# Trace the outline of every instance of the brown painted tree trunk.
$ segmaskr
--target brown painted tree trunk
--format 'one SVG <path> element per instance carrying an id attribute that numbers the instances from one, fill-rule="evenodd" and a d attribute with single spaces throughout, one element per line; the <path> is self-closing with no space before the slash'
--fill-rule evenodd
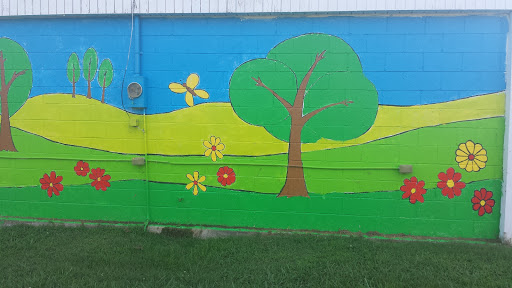
<path id="1" fill-rule="evenodd" d="M 105 103 L 105 88 L 106 78 L 104 77 L 102 88 L 102 98 L 101 103 Z"/>
<path id="2" fill-rule="evenodd" d="M 88 66 L 89 64 L 88 75 L 88 79 L 87 77 L 88 85 L 88 89 L 87 98 L 90 99 L 92 98 L 91 91 L 91 84 L 92 80 L 90 80 L 91 61 L 90 59 Z"/>
<path id="3" fill-rule="evenodd" d="M 76 85 L 75 82 L 76 84 L 75 78 L 75 74 L 74 65 L 73 67 L 73 79 L 72 88 L 73 86 L 72 94 L 72 98 L 75 98 L 75 89 Z"/>
<path id="4" fill-rule="evenodd" d="M 292 116 L 292 123 L 290 133 L 288 156 L 288 160 L 286 180 L 285 184 L 277 197 L 291 197 L 298 196 L 309 197 L 305 181 L 301 153 L 301 134 L 303 126 L 301 119 L 297 120 L 297 117 Z M 298 116 L 301 117 L 300 113 Z"/>
<path id="5" fill-rule="evenodd" d="M 8 90 L 3 88 L 0 92 L 1 104 L 1 114 L 0 137 L 0 151 L 4 150 L 7 151 L 17 152 L 17 151 L 14 145 L 11 132 L 9 112 L 8 109 Z"/>

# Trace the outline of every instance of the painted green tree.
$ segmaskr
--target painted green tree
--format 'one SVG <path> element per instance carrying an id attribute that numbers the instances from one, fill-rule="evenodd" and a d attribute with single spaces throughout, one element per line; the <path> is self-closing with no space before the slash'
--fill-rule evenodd
<path id="1" fill-rule="evenodd" d="M 243 63 L 234 71 L 230 81 L 229 94 L 232 106 L 237 115 L 250 124 L 261 126 L 277 138 L 289 143 L 286 181 L 278 196 L 309 196 L 304 175 L 301 146 L 302 143 L 313 143 L 323 138 L 342 141 L 355 138 L 365 133 L 374 123 L 378 107 L 378 97 L 376 89 L 363 73 L 361 64 L 357 55 L 349 45 L 341 39 L 331 35 L 314 33 L 298 36 L 282 42 L 269 51 L 266 58 L 253 60 Z"/>
<path id="2" fill-rule="evenodd" d="M 113 78 L 113 67 L 111 61 L 108 59 L 104 59 L 101 63 L 99 68 L 98 75 L 98 82 L 99 84 L 102 88 L 102 93 L 101 102 L 105 104 L 105 88 L 109 86 L 112 82 Z"/>
<path id="3" fill-rule="evenodd" d="M 12 138 L 10 121 L 10 117 L 17 111 L 18 111 L 28 98 L 32 87 L 32 71 L 30 61 L 26 51 L 16 42 L 8 38 L 0 38 L 0 96 L 1 102 L 0 147 L 0 151 L 4 150 L 9 151 L 17 152 Z"/>
<path id="4" fill-rule="evenodd" d="M 71 84 L 72 82 L 72 98 L 75 98 L 76 92 L 75 94 L 76 88 L 76 81 L 77 83 L 80 77 L 80 68 L 79 59 L 76 53 L 72 53 L 69 58 L 67 64 L 67 77 Z"/>
<path id="5" fill-rule="evenodd" d="M 97 54 L 94 48 L 93 49 L 92 47 L 87 49 L 84 55 L 83 64 L 83 74 L 84 78 L 88 81 L 88 87 L 87 98 L 91 99 L 92 98 L 91 91 L 91 83 L 94 79 L 97 71 L 98 59 Z"/>

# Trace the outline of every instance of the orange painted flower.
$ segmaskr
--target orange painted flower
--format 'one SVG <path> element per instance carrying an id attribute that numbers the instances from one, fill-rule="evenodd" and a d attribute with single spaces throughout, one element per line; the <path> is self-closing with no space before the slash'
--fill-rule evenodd
<path id="1" fill-rule="evenodd" d="M 235 182 L 236 178 L 236 177 L 235 173 L 233 169 L 228 167 L 229 166 L 220 167 L 217 173 L 219 183 L 224 186 L 233 184 Z"/>
<path id="2" fill-rule="evenodd" d="M 61 191 L 63 191 L 63 186 L 60 182 L 63 180 L 63 176 L 56 176 L 56 175 L 55 171 L 51 171 L 50 175 L 46 174 L 44 174 L 43 178 L 40 179 L 41 187 L 42 190 L 47 190 L 48 197 L 52 197 L 53 193 L 54 195 L 59 196 Z"/>
<path id="3" fill-rule="evenodd" d="M 108 175 L 104 175 L 105 173 L 105 169 L 102 169 L 98 167 L 99 168 L 93 169 L 92 169 L 90 175 L 89 173 L 89 178 L 93 180 L 91 184 L 91 186 L 95 187 L 97 191 L 98 190 L 106 191 L 108 187 L 112 186 L 108 183 L 112 176 Z"/>
<path id="4" fill-rule="evenodd" d="M 476 144 L 470 140 L 465 143 L 460 144 L 456 152 L 456 161 L 461 169 L 465 169 L 468 172 L 477 172 L 481 169 L 485 168 L 488 159 L 486 154 L 486 150 L 483 148 L 481 144 Z"/>
<path id="5" fill-rule="evenodd" d="M 470 200 L 473 204 L 473 210 L 478 211 L 478 216 L 482 216 L 486 213 L 491 214 L 492 212 L 493 207 L 495 204 L 495 200 L 491 199 L 493 195 L 493 192 L 489 191 L 488 191 L 484 188 L 482 188 L 482 189 L 474 191 L 474 197 Z"/>
<path id="6" fill-rule="evenodd" d="M 206 157 L 210 156 L 212 160 L 212 161 L 216 162 L 217 158 L 222 159 L 224 155 L 220 152 L 225 149 L 225 145 L 221 143 L 221 139 L 214 136 L 211 136 L 210 141 L 204 141 L 203 144 L 207 149 L 204 154 Z"/>
<path id="7" fill-rule="evenodd" d="M 89 172 L 90 171 L 89 164 L 86 162 L 82 161 L 78 161 L 76 166 L 74 168 L 75 173 L 79 176 L 86 176 Z"/>
<path id="8" fill-rule="evenodd" d="M 461 196 L 461 189 L 465 188 L 466 184 L 464 182 L 460 182 L 462 176 L 461 173 L 455 173 L 454 168 L 449 168 L 446 173 L 442 172 L 438 174 L 438 178 L 442 181 L 437 182 L 437 187 L 442 189 L 442 195 L 446 196 L 451 199 L 455 196 Z"/>
<path id="9" fill-rule="evenodd" d="M 416 177 L 412 177 L 409 181 L 409 179 L 405 179 L 404 181 L 404 185 L 400 187 L 400 190 L 404 192 L 402 196 L 403 199 L 409 198 L 410 203 L 415 204 L 417 200 L 418 201 L 422 203 L 424 202 L 423 194 L 427 193 L 425 192 L 427 191 L 423 188 L 426 182 L 422 181 L 418 181 Z"/>
<path id="10" fill-rule="evenodd" d="M 200 183 L 206 180 L 205 176 L 203 176 L 199 177 L 199 173 L 196 171 L 192 173 L 194 174 L 193 175 L 189 174 L 187 174 L 187 178 L 192 182 L 186 185 L 186 189 L 189 190 L 193 187 L 193 195 L 197 195 L 198 193 L 198 187 L 204 192 L 206 191 L 206 187 Z"/>

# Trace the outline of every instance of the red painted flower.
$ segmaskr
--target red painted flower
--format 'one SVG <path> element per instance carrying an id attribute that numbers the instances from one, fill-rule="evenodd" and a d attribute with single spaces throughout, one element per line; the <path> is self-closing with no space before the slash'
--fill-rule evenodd
<path id="1" fill-rule="evenodd" d="M 56 175 L 55 171 L 51 171 L 50 176 L 48 174 L 44 174 L 43 178 L 40 179 L 41 187 L 42 190 L 47 190 L 47 193 L 50 198 L 54 194 L 57 196 L 59 196 L 64 187 L 63 186 L 60 182 L 63 180 L 63 176 L 56 176 Z"/>
<path id="2" fill-rule="evenodd" d="M 482 188 L 482 189 L 474 191 L 474 197 L 470 200 L 473 204 L 473 210 L 477 211 L 478 209 L 478 216 L 482 216 L 486 213 L 490 214 L 492 213 L 492 209 L 495 204 L 495 200 L 491 199 L 492 195 L 493 197 L 493 192 L 489 191 L 488 191 L 484 188 Z"/>
<path id="3" fill-rule="evenodd" d="M 438 174 L 438 178 L 442 181 L 437 182 L 437 187 L 442 189 L 442 195 L 446 196 L 450 199 L 454 198 L 454 196 L 461 196 L 461 189 L 465 188 L 466 184 L 464 182 L 460 182 L 462 176 L 461 173 L 455 173 L 454 168 L 449 168 L 446 173 L 442 172 Z"/>
<path id="4" fill-rule="evenodd" d="M 87 176 L 90 170 L 89 165 L 87 162 L 82 161 L 78 161 L 76 166 L 74 168 L 75 171 L 78 176 Z"/>
<path id="5" fill-rule="evenodd" d="M 217 173 L 218 178 L 218 182 L 222 184 L 223 186 L 230 185 L 234 183 L 236 178 L 235 173 L 233 169 L 228 167 L 229 166 L 220 167 Z"/>
<path id="6" fill-rule="evenodd" d="M 102 169 L 98 167 L 99 168 L 93 169 L 92 169 L 90 175 L 89 173 L 89 178 L 93 180 L 94 181 L 90 184 L 97 189 L 95 190 L 100 190 L 106 191 L 106 189 L 111 186 L 110 185 L 109 181 L 112 177 L 109 175 L 104 175 L 105 173 L 105 169 Z"/>
<path id="7" fill-rule="evenodd" d="M 416 177 L 412 177 L 409 181 L 409 179 L 405 179 L 404 182 L 405 185 L 401 186 L 400 189 L 401 191 L 405 192 L 402 197 L 404 199 L 409 198 L 410 203 L 414 204 L 417 200 L 418 201 L 422 203 L 424 202 L 423 194 L 427 193 L 425 192 L 427 191 L 423 188 L 426 182 L 422 181 L 418 181 Z"/>

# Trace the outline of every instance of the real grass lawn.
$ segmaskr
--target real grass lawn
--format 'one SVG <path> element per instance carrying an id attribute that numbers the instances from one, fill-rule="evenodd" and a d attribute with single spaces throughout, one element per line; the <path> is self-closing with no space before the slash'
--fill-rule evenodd
<path id="1" fill-rule="evenodd" d="M 324 236 L 291 234 L 244 236 L 234 238 L 212 239 L 203 240 L 190 237 L 188 232 L 167 231 L 161 234 L 144 233 L 140 227 L 122 228 L 107 227 L 91 228 L 68 228 L 60 226 L 14 226 L 0 228 L 0 287 L 510 287 L 512 283 L 512 247 L 495 244 L 476 244 L 457 242 L 440 243 L 415 241 L 411 242 L 369 239 L 357 237 Z"/>

